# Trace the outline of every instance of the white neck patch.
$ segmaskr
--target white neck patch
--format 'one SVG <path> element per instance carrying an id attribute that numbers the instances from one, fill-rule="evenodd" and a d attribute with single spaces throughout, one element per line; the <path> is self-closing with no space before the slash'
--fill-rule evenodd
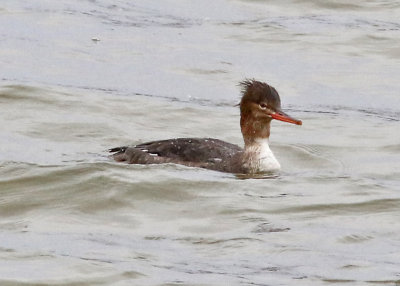
<path id="1" fill-rule="evenodd" d="M 280 170 L 280 165 L 271 150 L 269 146 L 269 142 L 268 138 L 257 138 L 252 145 L 246 146 L 245 151 L 244 160 L 245 158 L 245 167 L 249 168 L 253 172 L 267 172 L 276 171 Z"/>

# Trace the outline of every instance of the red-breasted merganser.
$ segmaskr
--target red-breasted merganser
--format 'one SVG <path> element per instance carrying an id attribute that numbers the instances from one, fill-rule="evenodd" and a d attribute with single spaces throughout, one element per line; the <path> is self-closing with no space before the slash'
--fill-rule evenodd
<path id="1" fill-rule="evenodd" d="M 254 80 L 246 80 L 240 83 L 243 92 L 240 104 L 240 124 L 244 142 L 244 149 L 236 145 L 212 138 L 181 138 L 149 142 L 130 147 L 117 147 L 109 150 L 116 161 L 124 161 L 131 164 L 150 164 L 173 163 L 225 172 L 249 174 L 273 172 L 280 169 L 280 165 L 273 154 L 269 147 L 270 123 L 274 119 L 300 125 L 302 121 L 292 118 L 281 110 L 281 104 L 279 95 L 275 88 L 267 84 Z"/>

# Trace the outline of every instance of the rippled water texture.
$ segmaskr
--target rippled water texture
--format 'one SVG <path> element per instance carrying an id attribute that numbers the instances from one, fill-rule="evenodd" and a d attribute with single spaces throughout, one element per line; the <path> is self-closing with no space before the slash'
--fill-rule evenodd
<path id="1" fill-rule="evenodd" d="M 24 1 L 17 0 L 0 3 L 0 126 L 0 285 L 375 285 L 400 285 L 400 86 L 400 5 L 395 1 L 226 1 Z M 304 122 L 301 127 L 278 122 L 272 124 L 271 147 L 282 166 L 281 174 L 253 178 L 170 164 L 150 166 L 118 164 L 109 159 L 106 150 L 111 147 L 173 137 L 214 137 L 241 145 L 237 104 L 239 100 L 238 82 L 245 78 L 256 78 L 274 85 L 281 94 L 283 109 Z"/>

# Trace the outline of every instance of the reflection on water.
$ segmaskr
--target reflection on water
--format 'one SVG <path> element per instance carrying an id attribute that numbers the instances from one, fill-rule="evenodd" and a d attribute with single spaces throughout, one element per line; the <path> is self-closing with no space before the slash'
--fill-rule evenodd
<path id="1" fill-rule="evenodd" d="M 271 285 L 372 284 L 393 285 L 400 283 L 399 234 L 398 228 L 400 137 L 398 130 L 400 117 L 398 95 L 399 53 L 397 48 L 399 35 L 398 4 L 386 1 L 223 1 L 149 3 L 145 1 L 111 3 L 107 0 L 80 2 L 63 1 L 26 3 L 19 0 L 0 5 L 1 25 L 6 28 L 0 35 L 0 61 L 7 69 L 1 70 L 0 105 L 0 215 L 0 285 L 34 284 L 47 285 L 223 285 Z M 247 177 L 170 164 L 141 166 L 114 163 L 106 153 L 109 147 L 175 137 L 214 137 L 241 145 L 238 108 L 239 88 L 234 84 L 247 77 L 269 81 L 280 91 L 284 108 L 305 123 L 299 128 L 277 122 L 272 123 L 271 147 L 282 166 L 281 173 Z"/>

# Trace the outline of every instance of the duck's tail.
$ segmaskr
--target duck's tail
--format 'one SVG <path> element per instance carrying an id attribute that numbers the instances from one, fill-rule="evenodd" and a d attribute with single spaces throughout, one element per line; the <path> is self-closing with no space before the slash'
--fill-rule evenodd
<path id="1" fill-rule="evenodd" d="M 110 155 L 114 158 L 114 160 L 119 162 L 123 161 L 127 161 L 126 160 L 125 152 L 128 147 L 127 146 L 123 146 L 121 147 L 117 147 L 109 149 L 108 150 L 109 153 L 114 153 Z"/>

